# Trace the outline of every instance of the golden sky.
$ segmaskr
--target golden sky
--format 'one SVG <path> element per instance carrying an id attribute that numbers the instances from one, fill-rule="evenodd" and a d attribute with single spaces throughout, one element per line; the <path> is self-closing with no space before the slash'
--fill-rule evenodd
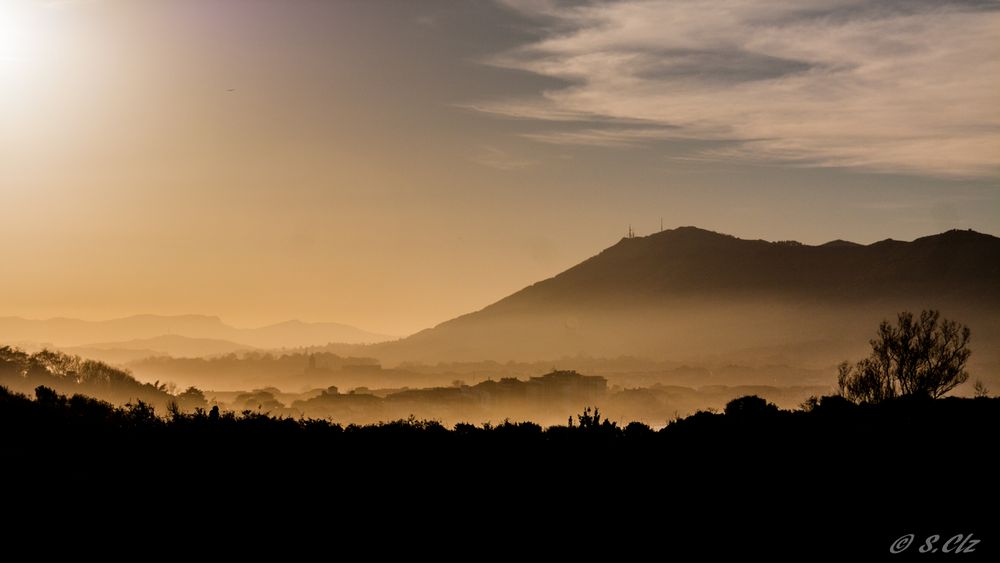
<path id="1" fill-rule="evenodd" d="M 621 238 L 630 223 L 643 235 L 664 226 L 695 225 L 744 237 L 803 241 L 909 239 L 955 227 L 1000 233 L 1000 15 L 995 2 L 743 2 L 647 2 L 194 0 L 0 0 L 0 316 L 108 318 L 138 313 L 205 313 L 245 326 L 297 318 L 344 322 L 400 336 L 475 309 L 590 256 Z"/>

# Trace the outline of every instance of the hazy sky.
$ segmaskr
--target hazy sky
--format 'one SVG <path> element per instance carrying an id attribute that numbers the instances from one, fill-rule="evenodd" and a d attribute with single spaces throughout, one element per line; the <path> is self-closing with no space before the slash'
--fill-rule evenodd
<path id="1" fill-rule="evenodd" d="M 1000 234 L 1000 5 L 999 1 L 721 0 L 562 2 L 539 0 L 0 0 L 0 315 L 106 318 L 136 313 L 207 313 L 245 326 L 294 318 L 339 321 L 394 334 L 408 333 L 474 309 L 580 261 L 619 240 L 630 222 L 641 235 L 665 226 L 695 225 L 744 237 L 803 241 L 909 239 L 957 227 Z"/>

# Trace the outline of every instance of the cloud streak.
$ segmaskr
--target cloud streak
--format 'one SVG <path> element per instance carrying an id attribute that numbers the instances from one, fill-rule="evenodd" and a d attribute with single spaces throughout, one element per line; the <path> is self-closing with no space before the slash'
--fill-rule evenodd
<path id="1" fill-rule="evenodd" d="M 788 163 L 797 165 L 844 167 L 935 176 L 1000 177 L 1000 2 L 992 0 L 942 2 L 834 0 L 634 0 L 563 3 L 543 0 L 506 0 L 502 3 L 539 23 L 543 38 L 487 60 L 488 64 L 526 71 L 565 81 L 565 86 L 545 91 L 536 97 L 475 103 L 465 106 L 490 114 L 549 121 L 555 130 L 530 136 L 547 143 L 619 146 L 673 139 L 728 141 L 721 148 L 693 149 L 697 158 Z M 564 131 L 558 127 L 574 120 L 592 122 L 585 131 Z M 622 126 L 639 121 L 654 128 Z"/>
<path id="2" fill-rule="evenodd" d="M 514 171 L 519 170 L 533 166 L 536 162 L 516 156 L 502 149 L 491 146 L 480 146 L 476 151 L 468 156 L 468 160 L 480 165 L 502 171 Z"/>

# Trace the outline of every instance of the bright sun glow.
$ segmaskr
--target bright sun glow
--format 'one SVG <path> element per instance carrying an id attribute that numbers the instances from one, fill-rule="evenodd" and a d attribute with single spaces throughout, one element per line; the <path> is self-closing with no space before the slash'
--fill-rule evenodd
<path id="1" fill-rule="evenodd" d="M 0 64 L 5 68 L 28 66 L 40 55 L 42 47 L 42 35 L 39 14 L 41 7 L 28 2 L 1 0 L 0 5 Z"/>

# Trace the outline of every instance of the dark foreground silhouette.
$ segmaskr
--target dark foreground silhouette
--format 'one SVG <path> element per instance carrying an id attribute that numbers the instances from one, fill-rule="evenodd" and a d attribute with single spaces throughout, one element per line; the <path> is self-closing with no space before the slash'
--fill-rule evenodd
<path id="1" fill-rule="evenodd" d="M 467 554 L 471 559 L 529 548 L 536 554 L 606 553 L 625 558 L 669 559 L 669 554 L 699 552 L 706 558 L 722 552 L 781 555 L 804 561 L 851 555 L 868 559 L 925 560 L 940 554 L 917 552 L 926 537 L 974 534 L 980 542 L 960 560 L 996 556 L 996 496 L 994 451 L 1000 423 L 1000 399 L 899 399 L 859 406 L 839 397 L 825 397 L 794 411 L 783 411 L 754 396 L 733 400 L 722 413 L 701 412 L 656 431 L 642 424 L 616 425 L 587 410 L 567 425 L 544 428 L 529 422 L 446 428 L 434 422 L 413 419 L 363 426 L 342 426 L 323 421 L 283 419 L 257 413 L 173 412 L 162 418 L 144 403 L 120 408 L 79 395 L 67 398 L 41 386 L 34 399 L 0 388 L 0 450 L 8 509 L 22 515 L 20 522 L 72 522 L 75 530 L 112 530 L 121 538 L 169 533 L 171 537 L 200 537 L 209 531 L 244 549 L 262 537 L 294 539 L 293 545 L 376 536 L 390 542 L 379 549 Z M 913 533 L 917 543 L 898 556 L 888 552 L 895 539 Z M 98 509 L 112 515 L 95 520 Z"/>

